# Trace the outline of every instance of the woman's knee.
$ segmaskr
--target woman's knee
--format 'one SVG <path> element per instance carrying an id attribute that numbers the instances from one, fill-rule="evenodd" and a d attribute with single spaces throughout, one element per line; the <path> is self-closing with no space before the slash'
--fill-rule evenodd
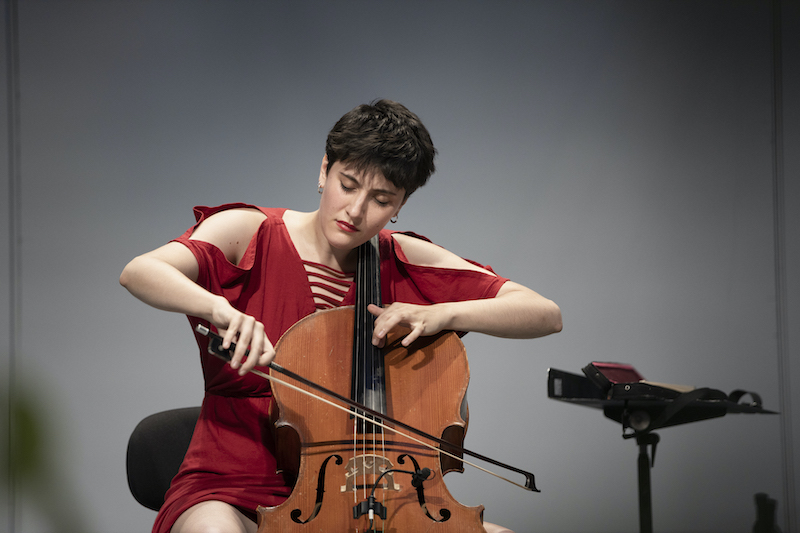
<path id="1" fill-rule="evenodd" d="M 484 528 L 486 531 L 486 533 L 515 533 L 509 529 L 499 525 L 487 522 L 484 522 Z"/>
<path id="2" fill-rule="evenodd" d="M 236 508 L 226 503 L 217 501 L 205 501 L 192 506 L 180 516 L 171 529 L 171 533 L 256 533 L 257 528 L 255 524 Z"/>

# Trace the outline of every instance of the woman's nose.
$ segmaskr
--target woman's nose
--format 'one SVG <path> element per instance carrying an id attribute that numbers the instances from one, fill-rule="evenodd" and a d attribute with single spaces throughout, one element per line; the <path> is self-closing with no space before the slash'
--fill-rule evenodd
<path id="1" fill-rule="evenodd" d="M 348 205 L 347 210 L 349 216 L 354 219 L 359 219 L 363 216 L 363 212 L 365 208 L 366 204 L 366 195 L 362 194 L 357 194 Z"/>

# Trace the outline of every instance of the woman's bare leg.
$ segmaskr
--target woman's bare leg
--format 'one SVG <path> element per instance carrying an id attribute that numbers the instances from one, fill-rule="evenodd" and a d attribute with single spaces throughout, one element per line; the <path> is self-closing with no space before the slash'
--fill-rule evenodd
<path id="1" fill-rule="evenodd" d="M 171 533 L 257 533 L 257 525 L 236 508 L 226 503 L 218 501 L 205 501 L 192 506 L 180 516 L 171 529 Z"/>
<path id="2" fill-rule="evenodd" d="M 257 525 L 237 509 L 229 504 L 217 501 L 206 501 L 195 505 L 182 514 L 171 529 L 171 533 L 256 533 Z M 512 530 L 496 524 L 484 522 L 485 533 L 513 533 Z"/>
<path id="3" fill-rule="evenodd" d="M 514 533 L 513 531 L 502 526 L 487 522 L 483 523 L 485 529 L 487 533 Z"/>

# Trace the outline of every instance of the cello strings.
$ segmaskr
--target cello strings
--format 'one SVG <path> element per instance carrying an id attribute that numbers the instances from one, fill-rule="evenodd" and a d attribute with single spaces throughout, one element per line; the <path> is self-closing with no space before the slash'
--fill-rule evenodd
<path id="1" fill-rule="evenodd" d="M 362 303 L 361 318 L 363 322 L 364 330 L 361 340 L 364 344 L 364 357 L 369 360 L 369 374 L 365 376 L 369 383 L 370 397 L 373 403 L 369 406 L 379 412 L 383 412 L 383 403 L 377 394 L 384 392 L 377 389 L 376 376 L 378 365 L 375 354 L 375 350 L 372 346 L 371 341 L 374 327 L 368 323 L 368 316 L 367 306 L 372 303 L 377 303 L 376 294 L 381 281 L 380 272 L 376 272 L 375 263 L 375 250 L 373 246 L 374 239 L 364 244 L 365 250 L 365 257 L 364 266 L 366 270 L 363 280 L 370 280 L 364 288 L 363 294 L 367 297 Z M 371 441 L 369 448 L 372 453 L 369 470 L 365 470 L 365 477 L 368 471 L 369 475 L 365 480 L 364 489 L 367 492 L 367 485 L 373 485 L 378 466 L 381 462 L 376 455 L 376 426 L 370 424 L 368 437 Z M 385 501 L 385 491 L 381 491 L 384 496 L 383 504 Z M 387 456 L 382 449 L 382 457 Z M 369 343 L 367 340 L 367 336 L 371 337 Z"/>
<path id="2" fill-rule="evenodd" d="M 374 409 L 374 404 L 370 403 L 372 396 L 368 380 L 371 369 L 367 357 L 365 337 L 367 333 L 366 324 L 364 317 L 368 300 L 369 283 L 368 279 L 369 271 L 367 242 L 361 248 L 362 256 L 361 267 L 361 300 L 359 303 L 359 333 L 358 338 L 360 359 L 362 363 L 362 386 L 364 404 Z M 361 437 L 362 455 L 363 460 L 361 469 L 362 479 L 361 484 L 363 493 L 362 499 L 367 497 L 367 474 L 369 467 L 367 456 L 369 432 L 372 430 L 373 426 L 364 423 Z"/>
<path id="3" fill-rule="evenodd" d="M 373 303 L 378 306 L 382 306 L 380 266 L 379 241 L 377 235 L 369 241 L 370 272 L 374 282 L 370 284 L 371 297 L 368 303 Z M 368 345 L 373 362 L 371 366 L 374 374 L 377 368 L 382 369 L 379 373 L 380 381 L 379 412 L 386 413 L 387 403 L 383 369 L 382 353 L 371 344 L 371 338 L 374 331 L 374 322 L 366 308 L 364 312 L 365 321 L 369 321 L 367 325 L 370 332 Z M 373 438 L 373 451 L 376 447 L 376 440 L 380 440 L 381 457 L 387 458 L 385 434 L 383 428 L 373 428 L 372 432 Z M 383 490 L 381 493 L 382 503 L 386 508 L 387 490 Z M 380 475 L 376 464 L 372 472 L 372 479 Z M 392 467 L 387 462 L 380 461 L 383 469 Z M 387 485 L 392 478 L 386 477 L 386 485 L 388 490 L 393 489 Z M 381 531 L 384 531 L 385 523 L 381 520 Z"/>
<path id="4" fill-rule="evenodd" d="M 359 276 L 356 287 L 358 299 L 356 312 L 355 355 L 358 362 L 359 373 L 356 378 L 360 381 L 360 402 L 365 405 L 374 408 L 369 402 L 371 398 L 367 380 L 368 376 L 368 362 L 366 358 L 364 339 L 366 335 L 366 325 L 364 319 L 368 297 L 366 293 L 369 287 L 367 275 L 369 271 L 367 263 L 367 243 L 363 243 L 359 249 L 358 272 Z M 367 494 L 367 472 L 368 467 L 366 433 L 371 427 L 361 418 L 356 425 L 361 427 L 361 432 L 355 436 L 360 439 L 361 457 L 360 467 L 358 473 L 361 479 L 356 478 L 356 486 L 362 486 L 362 500 Z"/>
<path id="5" fill-rule="evenodd" d="M 360 383 L 360 401 L 374 411 L 381 412 L 385 411 L 384 391 L 379 389 L 376 377 L 379 373 L 375 350 L 371 343 L 372 329 L 367 306 L 371 303 L 379 304 L 376 294 L 380 286 L 379 264 L 376 260 L 376 250 L 374 246 L 378 239 L 374 238 L 359 247 L 357 290 L 357 307 L 355 329 L 354 356 L 358 362 L 359 374 L 355 377 Z M 376 454 L 377 446 L 376 426 L 371 423 L 358 420 L 363 432 L 356 437 L 361 439 L 361 454 L 358 463 L 361 467 L 359 471 L 362 479 L 360 483 L 365 497 L 371 486 L 370 480 L 374 480 L 379 459 Z M 382 447 L 382 456 L 385 457 L 385 451 Z M 375 419 L 373 414 L 369 420 Z"/>
<path id="6" fill-rule="evenodd" d="M 360 389 L 356 386 L 357 395 L 356 396 L 361 403 L 365 403 L 366 399 L 365 395 L 366 379 L 364 375 L 363 360 L 360 353 L 361 347 L 360 342 L 362 326 L 360 320 L 355 320 L 354 345 L 355 371 L 354 382 L 360 383 Z M 359 250 L 358 270 L 356 281 L 356 287 L 358 299 L 357 306 L 356 318 L 360 319 L 360 314 L 358 310 L 362 305 L 364 278 L 364 251 L 362 246 Z M 358 457 L 358 445 L 362 446 L 361 454 L 363 458 L 363 440 L 359 445 L 359 426 L 365 427 L 363 420 L 356 417 L 354 420 L 354 440 L 353 444 L 354 448 L 353 457 Z M 359 483 L 359 476 L 363 475 L 355 462 L 353 467 L 356 468 L 356 475 L 354 478 L 354 492 L 357 501 L 357 494 L 359 485 L 364 485 L 363 480 Z"/>

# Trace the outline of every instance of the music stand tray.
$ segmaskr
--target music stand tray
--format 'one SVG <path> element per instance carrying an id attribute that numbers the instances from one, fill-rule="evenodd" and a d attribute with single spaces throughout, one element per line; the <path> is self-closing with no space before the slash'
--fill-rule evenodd
<path id="1" fill-rule="evenodd" d="M 548 369 L 548 398 L 602 410 L 607 418 L 622 424 L 624 439 L 635 438 L 640 451 L 637 460 L 638 472 L 640 529 L 641 533 L 652 533 L 652 512 L 650 470 L 654 463 L 656 447 L 660 439 L 653 431 L 657 429 L 698 421 L 721 417 L 728 413 L 746 413 L 777 414 L 763 408 L 759 394 L 737 389 L 729 394 L 710 388 L 699 388 L 651 382 L 646 380 L 631 365 L 619 363 L 593 362 L 582 369 L 584 376 L 555 369 Z M 648 453 L 648 447 L 652 448 L 652 454 Z M 750 401 L 741 401 L 748 396 Z"/>

